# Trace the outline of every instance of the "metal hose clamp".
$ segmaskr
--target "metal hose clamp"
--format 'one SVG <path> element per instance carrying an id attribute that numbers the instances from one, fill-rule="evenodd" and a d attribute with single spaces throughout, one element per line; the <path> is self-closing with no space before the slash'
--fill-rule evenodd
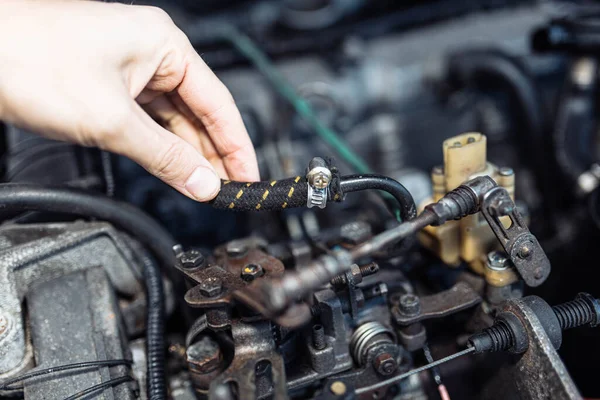
<path id="1" fill-rule="evenodd" d="M 316 206 L 322 209 L 326 207 L 328 196 L 328 191 L 329 185 L 332 179 L 332 174 L 325 160 L 319 157 L 313 158 L 309 164 L 308 171 L 306 177 L 308 184 L 307 207 L 311 208 Z"/>

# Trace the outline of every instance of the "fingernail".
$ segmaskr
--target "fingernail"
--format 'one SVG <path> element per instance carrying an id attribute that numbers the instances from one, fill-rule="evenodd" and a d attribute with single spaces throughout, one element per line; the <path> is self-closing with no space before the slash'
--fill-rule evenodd
<path id="1" fill-rule="evenodd" d="M 198 201 L 208 201 L 215 197 L 220 187 L 220 180 L 214 170 L 204 167 L 198 167 L 191 175 L 186 182 L 185 187 L 190 194 Z"/>

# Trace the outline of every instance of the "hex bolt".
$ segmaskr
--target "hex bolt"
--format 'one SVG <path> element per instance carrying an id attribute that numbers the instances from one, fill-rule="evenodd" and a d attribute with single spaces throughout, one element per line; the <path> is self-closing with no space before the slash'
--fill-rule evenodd
<path id="1" fill-rule="evenodd" d="M 396 360 L 391 354 L 387 353 L 383 353 L 375 358 L 373 361 L 373 366 L 378 374 L 385 376 L 393 374 L 396 370 L 398 366 Z"/>
<path id="2" fill-rule="evenodd" d="M 222 280 L 218 278 L 214 277 L 210 277 L 199 284 L 199 288 L 200 294 L 205 297 L 214 297 L 218 295 L 222 292 Z"/>
<path id="3" fill-rule="evenodd" d="M 400 297 L 399 306 L 401 312 L 408 316 L 412 316 L 420 314 L 421 308 L 420 301 L 419 297 L 410 293 L 406 293 L 408 294 L 404 294 Z"/>
<path id="4" fill-rule="evenodd" d="M 320 350 L 324 349 L 327 345 L 326 339 L 325 336 L 324 328 L 321 324 L 317 324 L 312 327 L 312 335 L 313 345 L 315 349 Z"/>
<path id="5" fill-rule="evenodd" d="M 228 257 L 235 258 L 241 258 L 245 256 L 248 252 L 248 245 L 244 242 L 240 240 L 234 240 L 229 242 L 226 246 L 226 252 Z"/>
<path id="6" fill-rule="evenodd" d="M 205 260 L 204 256 L 197 250 L 192 250 L 185 252 L 181 255 L 179 259 L 182 267 L 186 269 L 195 269 L 200 267 L 204 264 Z"/>
<path id="7" fill-rule="evenodd" d="M 487 267 L 493 270 L 498 271 L 503 271 L 507 269 L 507 263 L 508 259 L 505 254 L 499 251 L 492 251 L 487 254 L 487 264 L 486 262 Z"/>
<path id="8" fill-rule="evenodd" d="M 218 342 L 209 336 L 203 336 L 200 340 L 190 345 L 186 350 L 186 354 L 187 360 L 191 367 L 201 373 L 208 373 L 215 370 L 221 366 L 223 359 L 222 353 Z"/>
<path id="9" fill-rule="evenodd" d="M 246 265 L 242 268 L 241 277 L 244 281 L 249 282 L 253 281 L 254 280 L 259 277 L 263 276 L 265 272 L 261 265 L 251 263 Z"/>
<path id="10" fill-rule="evenodd" d="M 329 389 L 333 394 L 337 396 L 341 396 L 345 394 L 347 390 L 347 389 L 346 385 L 342 382 L 340 381 L 336 381 L 331 384 Z"/>

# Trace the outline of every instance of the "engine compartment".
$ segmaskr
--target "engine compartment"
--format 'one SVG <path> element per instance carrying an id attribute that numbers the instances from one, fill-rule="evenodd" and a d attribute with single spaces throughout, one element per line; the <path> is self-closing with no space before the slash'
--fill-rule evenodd
<path id="1" fill-rule="evenodd" d="M 593 366 L 600 353 L 595 327 L 600 319 L 595 263 L 600 232 L 597 108 L 596 9 L 589 6 L 505 1 L 435 1 L 402 3 L 360 0 L 180 2 L 151 2 L 165 8 L 233 94 L 257 151 L 262 182 L 224 182 L 220 193 L 209 206 L 189 200 L 123 157 L 41 138 L 16 126 L 3 126 L 3 177 L 10 184 L 0 189 L 4 225 L 0 225 L 0 397 L 60 399 L 75 395 L 123 399 L 252 399 L 256 398 L 373 399 L 573 399 L 599 397 Z M 40 184 L 60 189 L 37 189 Z"/>

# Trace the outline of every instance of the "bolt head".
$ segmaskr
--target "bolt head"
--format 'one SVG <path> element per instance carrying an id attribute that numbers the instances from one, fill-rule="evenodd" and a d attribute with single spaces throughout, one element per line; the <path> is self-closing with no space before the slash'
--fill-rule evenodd
<path id="1" fill-rule="evenodd" d="M 313 187 L 317 189 L 324 189 L 328 186 L 331 181 L 332 176 L 331 171 L 326 167 L 318 166 L 311 169 L 306 176 L 309 184 Z"/>
<path id="2" fill-rule="evenodd" d="M 507 200 L 501 200 L 495 204 L 493 208 L 495 212 L 498 216 L 504 216 L 508 215 L 514 211 L 514 206 L 512 202 Z"/>
<path id="3" fill-rule="evenodd" d="M 393 374 L 396 370 L 398 366 L 396 360 L 391 354 L 387 353 L 383 353 L 375 358 L 373 361 L 373 366 L 378 374 L 385 376 Z"/>
<path id="4" fill-rule="evenodd" d="M 180 260 L 182 267 L 188 269 L 192 269 L 200 267 L 204 264 L 205 260 L 204 256 L 200 252 L 196 250 L 191 250 L 184 253 L 180 256 Z"/>
<path id="5" fill-rule="evenodd" d="M 214 277 L 210 277 L 199 284 L 199 290 L 203 297 L 214 297 L 218 295 L 222 292 L 222 283 L 221 279 Z"/>
<path id="6" fill-rule="evenodd" d="M 499 175 L 505 177 L 514 175 L 514 172 L 512 168 L 507 167 L 503 167 L 499 169 Z"/>
<path id="7" fill-rule="evenodd" d="M 240 240 L 233 240 L 227 244 L 226 249 L 227 256 L 233 258 L 241 258 L 245 256 L 248 252 L 248 245 L 244 242 Z"/>
<path id="8" fill-rule="evenodd" d="M 244 281 L 250 282 L 259 277 L 263 276 L 265 272 L 261 265 L 252 263 L 245 265 L 242 269 L 241 276 Z"/>
<path id="9" fill-rule="evenodd" d="M 408 293 L 401 295 L 399 303 L 400 309 L 404 314 L 409 315 L 415 315 L 419 314 L 421 310 L 420 301 L 419 297 L 413 294 Z"/>
<path id="10" fill-rule="evenodd" d="M 209 336 L 203 336 L 200 340 L 190 345 L 186 350 L 186 356 L 189 363 L 202 372 L 205 373 L 212 371 L 219 367 L 222 360 L 222 353 L 219 344 Z"/>
<path id="11" fill-rule="evenodd" d="M 505 270 L 507 267 L 508 258 L 502 252 L 498 251 L 493 251 L 488 253 L 487 258 L 487 266 L 491 269 L 500 271 L 501 270 Z"/>

